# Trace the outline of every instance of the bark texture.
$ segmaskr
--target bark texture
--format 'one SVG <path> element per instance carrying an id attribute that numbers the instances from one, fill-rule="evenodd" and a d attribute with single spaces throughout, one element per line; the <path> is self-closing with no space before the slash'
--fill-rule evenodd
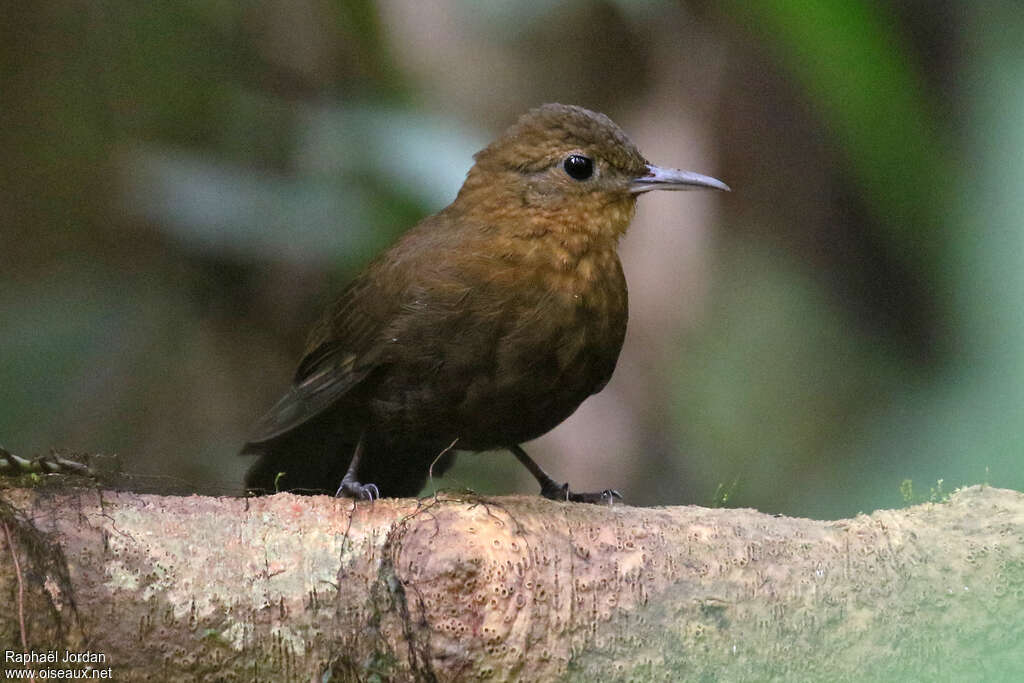
<path id="1" fill-rule="evenodd" d="M 116 680 L 599 680 L 1016 680 L 1024 671 L 1024 493 L 975 486 L 955 493 L 949 501 L 831 522 L 768 516 L 749 510 L 684 507 L 648 509 L 553 503 L 536 497 L 479 498 L 467 496 L 363 503 L 284 494 L 256 499 L 157 496 L 86 490 L 7 489 L 0 494 L 0 649 L 43 651 L 103 652 Z"/>

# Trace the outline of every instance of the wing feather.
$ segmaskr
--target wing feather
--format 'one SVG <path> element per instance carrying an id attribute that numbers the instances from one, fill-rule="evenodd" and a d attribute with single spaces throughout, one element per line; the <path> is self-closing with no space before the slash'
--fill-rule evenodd
<path id="1" fill-rule="evenodd" d="M 310 336 L 308 350 L 299 365 L 291 388 L 252 428 L 251 437 L 242 452 L 248 451 L 295 429 L 324 413 L 361 382 L 374 369 L 380 356 L 379 345 L 375 343 L 389 316 L 384 308 L 389 297 L 378 295 L 371 281 L 361 277 L 350 285 L 314 328 Z"/>
<path id="2" fill-rule="evenodd" d="M 398 245 L 381 255 L 356 278 L 325 313 L 310 334 L 306 354 L 299 365 L 291 388 L 254 426 L 251 439 L 243 450 L 257 452 L 264 443 L 282 436 L 321 415 L 363 382 L 373 370 L 388 362 L 386 342 L 396 335 L 401 336 L 408 325 L 421 328 L 427 319 L 415 314 L 428 306 L 442 315 L 430 318 L 428 327 L 442 326 L 443 313 L 458 311 L 469 290 L 462 277 L 460 266 L 450 255 L 451 246 L 466 238 L 453 239 L 450 233 L 452 225 L 447 214 L 443 212 L 425 220 L 401 239 Z"/>

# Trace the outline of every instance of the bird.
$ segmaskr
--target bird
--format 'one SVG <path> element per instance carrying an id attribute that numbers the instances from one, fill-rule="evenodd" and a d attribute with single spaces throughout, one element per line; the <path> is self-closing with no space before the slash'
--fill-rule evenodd
<path id="1" fill-rule="evenodd" d="M 626 333 L 628 310 L 627 287 L 617 248 L 633 217 L 638 196 L 653 190 L 731 189 L 714 177 L 650 164 L 619 126 L 606 116 L 579 106 L 551 103 L 531 109 L 477 154 L 453 203 L 421 221 L 353 278 L 313 327 L 289 390 L 255 425 L 241 453 L 258 456 L 244 477 L 247 493 L 324 493 L 361 500 L 418 495 L 429 475 L 444 473 L 458 452 L 509 451 L 534 475 L 546 499 L 607 504 L 622 497 L 619 491 L 575 492 L 549 475 L 520 445 L 549 431 L 569 417 L 587 397 L 602 390 L 612 376 Z"/>

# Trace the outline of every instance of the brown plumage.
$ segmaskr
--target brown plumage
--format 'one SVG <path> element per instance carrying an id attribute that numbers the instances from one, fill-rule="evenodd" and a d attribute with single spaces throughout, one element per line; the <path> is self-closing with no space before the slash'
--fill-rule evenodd
<path id="1" fill-rule="evenodd" d="M 617 253 L 617 242 L 631 222 L 638 194 L 651 189 L 728 188 L 721 182 L 701 175 L 651 166 L 617 126 L 605 116 L 576 106 L 548 104 L 527 112 L 499 138 L 478 154 L 454 203 L 422 221 L 358 275 L 314 327 L 290 391 L 259 422 L 242 452 L 260 455 L 245 477 L 252 491 L 330 492 L 360 498 L 415 495 L 423 486 L 432 463 L 435 475 L 450 466 L 454 450 L 510 449 L 536 476 L 546 497 L 596 502 L 619 495 L 613 491 L 577 495 L 548 477 L 518 445 L 553 429 L 610 379 L 623 341 L 627 319 L 627 288 Z"/>

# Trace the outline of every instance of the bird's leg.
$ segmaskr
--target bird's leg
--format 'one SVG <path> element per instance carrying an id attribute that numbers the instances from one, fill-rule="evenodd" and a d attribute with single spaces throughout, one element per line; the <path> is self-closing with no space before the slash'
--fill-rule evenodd
<path id="1" fill-rule="evenodd" d="M 513 445 L 508 448 L 537 480 L 541 487 L 541 496 L 553 500 L 592 503 L 603 503 L 612 504 L 615 499 L 622 499 L 621 495 L 617 490 L 607 489 L 601 492 L 585 493 L 575 493 L 570 491 L 568 483 L 562 484 L 557 483 L 518 445 Z"/>
<path id="2" fill-rule="evenodd" d="M 357 480 L 357 475 L 359 464 L 364 450 L 365 430 L 360 436 L 348 468 L 336 492 L 335 497 L 344 497 L 372 501 L 381 497 L 376 485 L 372 483 L 364 485 Z"/>

